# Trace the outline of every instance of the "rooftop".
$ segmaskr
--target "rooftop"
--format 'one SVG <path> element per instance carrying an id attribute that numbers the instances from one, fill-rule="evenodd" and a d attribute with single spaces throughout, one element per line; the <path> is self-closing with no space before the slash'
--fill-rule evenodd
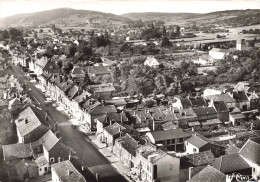
<path id="1" fill-rule="evenodd" d="M 169 129 L 171 130 L 157 131 L 147 133 L 147 135 L 149 134 L 153 137 L 155 141 L 159 141 L 171 139 L 182 138 L 188 137 L 191 135 L 185 132 L 184 133 L 182 129 Z"/>
<path id="2" fill-rule="evenodd" d="M 188 142 L 195 146 L 199 148 L 209 143 L 196 135 L 192 135 L 191 137 L 186 140 L 186 142 Z"/>

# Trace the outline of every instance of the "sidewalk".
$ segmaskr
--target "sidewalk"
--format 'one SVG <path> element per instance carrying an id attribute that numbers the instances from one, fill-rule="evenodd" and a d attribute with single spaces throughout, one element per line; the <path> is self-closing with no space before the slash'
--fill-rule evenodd
<path id="1" fill-rule="evenodd" d="M 99 152 L 103 155 L 110 161 L 112 166 L 116 168 L 121 175 L 125 177 L 129 182 L 130 180 L 127 176 L 127 175 L 130 171 L 130 169 L 126 166 L 123 163 L 120 159 L 120 158 L 116 156 L 116 155 L 111 152 L 110 151 L 110 147 L 107 147 L 106 144 L 102 143 L 96 138 L 95 134 L 88 134 L 88 136 L 93 144 L 98 148 Z"/>

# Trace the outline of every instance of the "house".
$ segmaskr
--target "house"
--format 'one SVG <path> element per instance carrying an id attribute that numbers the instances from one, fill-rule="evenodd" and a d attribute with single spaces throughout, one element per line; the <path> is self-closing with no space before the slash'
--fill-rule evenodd
<path id="1" fill-rule="evenodd" d="M 67 160 L 62 162 L 54 164 L 53 164 L 51 168 L 52 182 L 86 182 L 85 178 L 81 175 L 78 171 L 69 160 Z"/>
<path id="2" fill-rule="evenodd" d="M 210 141 L 208 140 L 204 137 L 200 136 L 196 134 L 194 134 L 184 142 L 186 151 L 188 154 L 192 154 L 196 153 L 203 152 L 210 150 L 215 156 L 219 156 L 220 149 L 218 145 L 216 145 Z"/>
<path id="3" fill-rule="evenodd" d="M 250 93 L 248 93 L 250 92 L 246 93 L 246 95 L 249 101 L 250 108 L 247 108 L 251 110 L 255 109 L 258 109 L 260 105 L 260 100 L 258 95 L 254 92 Z"/>
<path id="4" fill-rule="evenodd" d="M 113 148 L 113 153 L 117 155 L 123 163 L 124 164 L 128 167 L 131 168 L 135 167 L 134 166 L 136 154 L 136 150 L 139 146 L 139 141 L 138 141 L 128 134 L 126 133 L 125 135 L 115 140 L 115 144 Z"/>
<path id="5" fill-rule="evenodd" d="M 103 83 L 105 84 L 90 85 L 89 84 L 88 89 L 92 94 L 101 99 L 110 99 L 112 96 L 112 94 L 115 90 L 115 86 L 114 88 L 113 83 Z"/>
<path id="6" fill-rule="evenodd" d="M 203 97 L 206 97 L 211 95 L 215 95 L 222 94 L 222 90 L 220 89 L 210 88 L 206 88 L 203 92 Z"/>
<path id="7" fill-rule="evenodd" d="M 226 178 L 225 174 L 224 174 L 218 170 L 213 167 L 209 165 L 203 169 L 187 181 L 188 182 L 210 182 L 208 181 L 213 182 L 226 182 Z"/>
<path id="8" fill-rule="evenodd" d="M 260 150 L 260 139 L 258 138 L 250 138 L 252 139 L 248 139 L 247 141 L 240 150 L 239 153 L 240 156 L 249 164 L 252 169 L 252 174 L 253 178 L 258 179 L 260 178 L 260 154 L 259 156 Z"/>
<path id="9" fill-rule="evenodd" d="M 115 139 L 116 139 L 122 136 L 123 135 L 122 131 L 126 129 L 126 128 L 118 123 L 115 122 L 115 123 L 104 128 L 103 134 L 104 144 L 105 142 L 107 146 L 113 146 L 115 141 Z"/>
<path id="10" fill-rule="evenodd" d="M 148 137 L 150 142 L 158 146 L 162 146 L 164 148 L 168 150 L 179 151 L 183 151 L 184 149 L 184 141 L 191 135 L 181 130 L 183 129 L 170 129 L 172 130 L 158 131 L 150 132 L 146 133 L 147 138 Z"/>
<path id="11" fill-rule="evenodd" d="M 189 108 L 187 109 L 178 110 L 180 111 L 177 113 L 175 113 L 176 119 L 175 117 L 174 123 L 177 123 L 178 127 L 183 128 L 187 127 L 187 126 L 193 122 L 197 122 L 198 121 L 198 117 L 194 111 L 192 110 L 194 109 Z"/>
<path id="12" fill-rule="evenodd" d="M 230 53 L 230 50 L 228 49 L 212 48 L 209 52 L 209 57 L 210 55 L 213 59 L 218 60 L 224 59 L 224 57 Z"/>
<path id="13" fill-rule="evenodd" d="M 176 102 L 172 103 L 172 107 L 174 108 L 181 109 L 186 109 L 191 107 L 192 105 L 191 100 L 190 102 L 189 98 L 181 98 L 175 97 Z"/>
<path id="14" fill-rule="evenodd" d="M 232 93 L 233 97 L 236 101 L 237 102 L 236 107 L 238 107 L 240 110 L 245 111 L 249 109 L 250 107 L 250 102 L 245 92 L 243 91 L 233 91 Z"/>
<path id="15" fill-rule="evenodd" d="M 194 108 L 192 109 L 197 116 L 198 117 L 198 121 L 204 121 L 217 118 L 217 113 L 213 107 L 207 107 L 203 108 Z"/>
<path id="16" fill-rule="evenodd" d="M 60 141 L 56 136 L 50 129 L 41 139 L 43 148 L 43 152 L 44 156 L 48 162 L 50 164 L 51 164 L 69 159 L 69 155 L 71 151 L 71 148 L 70 148 Z"/>
<path id="17" fill-rule="evenodd" d="M 35 161 L 30 160 L 26 159 L 22 159 L 22 160 L 18 162 L 15 166 L 17 174 L 16 177 L 15 175 L 16 180 L 25 181 L 29 179 L 38 177 L 39 175 L 38 171 L 38 167 L 36 163 L 35 162 Z"/>
<path id="18" fill-rule="evenodd" d="M 106 105 L 113 105 L 117 108 L 115 109 L 121 110 L 125 109 L 127 104 L 128 103 L 124 100 L 126 99 L 120 98 L 118 99 L 110 99 L 105 101 L 106 103 Z"/>
<path id="19" fill-rule="evenodd" d="M 229 120 L 232 124 L 233 126 L 237 126 L 244 125 L 245 123 L 245 117 L 237 107 L 233 107 L 235 108 L 230 108 L 229 119 Z"/>
<path id="20" fill-rule="evenodd" d="M 162 125 L 163 130 L 177 129 L 179 127 L 171 121 L 169 121 L 163 124 Z"/>
<path id="21" fill-rule="evenodd" d="M 5 162 L 11 161 L 9 162 L 11 162 L 18 159 L 32 159 L 33 155 L 33 151 L 32 148 L 30 144 L 17 143 L 15 144 L 4 145 L 2 146 L 3 152 L 3 158 Z"/>
<path id="22" fill-rule="evenodd" d="M 84 71 L 88 74 L 90 78 L 97 77 L 103 77 L 105 75 L 111 75 L 111 72 L 107 67 L 103 66 L 86 66 L 88 67 L 83 67 Z"/>
<path id="23" fill-rule="evenodd" d="M 40 57 L 42 58 L 36 60 L 35 65 L 35 71 L 34 71 L 37 76 L 41 75 L 44 71 L 45 72 L 56 74 L 60 72 L 60 69 L 58 65 L 57 65 L 52 61 L 46 57 L 42 56 L 44 57 Z"/>
<path id="24" fill-rule="evenodd" d="M 251 175 L 252 170 L 248 163 L 237 153 L 237 154 L 224 155 L 217 158 L 216 158 L 214 162 L 212 162 L 211 166 L 212 166 L 218 170 L 225 174 L 235 173 L 239 173 L 243 175 Z"/>
<path id="25" fill-rule="evenodd" d="M 44 125 L 42 125 L 39 119 L 36 115 L 31 106 L 28 106 L 19 114 L 18 119 L 15 120 L 16 130 L 17 130 L 18 142 L 21 143 L 28 143 L 33 142 L 37 140 L 43 136 L 48 130 L 48 127 Z"/>
<path id="26" fill-rule="evenodd" d="M 210 150 L 207 151 L 191 154 L 181 156 L 180 161 L 180 181 L 186 181 L 188 180 L 195 175 L 201 170 L 211 163 L 215 160 L 215 158 L 213 154 Z"/>
<path id="27" fill-rule="evenodd" d="M 8 108 L 11 112 L 18 112 L 23 106 L 24 105 L 21 101 L 21 99 L 20 99 L 16 97 L 16 98 L 13 99 L 9 101 Z"/>
<path id="28" fill-rule="evenodd" d="M 112 123 L 118 122 L 116 123 L 126 124 L 128 123 L 128 119 L 125 113 L 123 112 L 121 113 L 109 113 L 105 114 L 102 116 L 95 119 L 96 124 L 97 128 L 96 135 L 100 140 L 100 141 L 104 142 L 104 138 L 103 132 L 104 134 L 104 128 L 108 126 L 114 124 Z"/>
<path id="29" fill-rule="evenodd" d="M 117 112 L 115 106 L 111 105 L 106 105 L 106 106 L 101 104 L 98 102 L 94 104 L 93 104 L 87 109 L 86 118 L 86 122 L 89 126 L 89 127 L 92 131 L 95 130 L 96 130 L 96 123 L 95 119 L 108 113 L 115 113 Z"/>
<path id="30" fill-rule="evenodd" d="M 159 60 L 157 60 L 152 56 L 147 56 L 146 60 L 144 61 L 144 65 L 147 66 L 155 68 L 158 68 L 160 65 L 161 64 L 157 61 Z"/>
<path id="31" fill-rule="evenodd" d="M 217 112 L 218 117 L 220 121 L 224 124 L 228 121 L 229 121 L 229 110 L 224 101 L 215 101 L 211 100 L 210 104 L 209 102 L 209 107 L 213 107 Z"/>
<path id="32" fill-rule="evenodd" d="M 201 122 L 201 128 L 204 130 L 215 129 L 219 127 L 221 124 L 222 126 L 222 122 L 217 118 L 213 118 L 215 119 L 211 119 L 204 121 Z"/>
<path id="33" fill-rule="evenodd" d="M 214 62 L 212 61 L 212 57 L 208 55 L 202 55 L 197 59 L 192 61 L 196 64 L 198 64 L 202 66 L 212 66 Z"/>
<path id="34" fill-rule="evenodd" d="M 73 68 L 70 73 L 72 77 L 73 78 L 80 79 L 84 79 L 85 75 L 85 72 L 83 68 L 79 66 L 75 66 L 77 65 L 73 66 Z"/>
<path id="35" fill-rule="evenodd" d="M 223 93 L 225 94 L 210 95 L 203 97 L 207 100 L 220 101 L 224 101 L 228 108 L 235 107 L 237 102 L 236 101 L 229 93 Z"/>
<path id="36" fill-rule="evenodd" d="M 227 155 L 234 154 L 238 153 L 240 149 L 233 144 L 233 145 L 228 146 L 225 150 L 225 154 Z"/>
<path id="37" fill-rule="evenodd" d="M 158 181 L 167 182 L 179 182 L 180 164 L 180 158 L 173 156 L 170 155 L 163 151 L 159 149 L 157 150 L 152 149 L 154 148 L 146 148 L 145 150 L 141 150 L 141 152 L 138 152 L 136 158 L 135 167 L 135 171 L 138 176 L 140 176 L 143 181 L 152 182 L 158 180 Z"/>
<path id="38" fill-rule="evenodd" d="M 42 176 L 50 171 L 50 165 L 48 161 L 47 160 L 44 155 L 39 156 L 41 157 L 36 158 L 35 162 L 38 167 L 38 170 L 39 176 Z"/>

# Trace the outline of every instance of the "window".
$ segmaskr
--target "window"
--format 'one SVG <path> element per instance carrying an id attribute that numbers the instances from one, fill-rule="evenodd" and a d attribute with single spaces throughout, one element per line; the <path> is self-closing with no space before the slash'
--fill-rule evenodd
<path id="1" fill-rule="evenodd" d="M 255 172 L 255 168 L 253 166 L 252 170 L 254 174 Z"/>
<path id="2" fill-rule="evenodd" d="M 193 152 L 196 152 L 197 151 L 196 148 L 193 148 Z"/>
<path id="3" fill-rule="evenodd" d="M 51 162 L 55 162 L 55 160 L 53 157 L 51 158 L 50 159 Z"/>
<path id="4" fill-rule="evenodd" d="M 188 142 L 186 144 L 188 147 Z"/>
<path id="5" fill-rule="evenodd" d="M 42 171 L 42 168 L 39 168 L 40 171 Z"/>
<path id="6" fill-rule="evenodd" d="M 44 167 L 44 171 L 47 172 L 48 170 L 48 168 L 46 167 Z"/>

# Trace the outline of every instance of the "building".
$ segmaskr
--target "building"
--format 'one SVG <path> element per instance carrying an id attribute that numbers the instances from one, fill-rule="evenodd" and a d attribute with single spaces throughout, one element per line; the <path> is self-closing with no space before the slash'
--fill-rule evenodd
<path id="1" fill-rule="evenodd" d="M 36 165 L 37 163 L 39 176 L 42 176 L 46 174 L 50 171 L 50 165 L 48 161 L 47 160 L 44 155 L 42 155 L 35 160 Z"/>
<path id="2" fill-rule="evenodd" d="M 115 138 L 116 139 L 122 136 L 123 134 L 123 130 L 127 129 L 126 128 L 118 123 L 115 122 L 115 123 L 104 128 L 103 135 L 103 142 L 106 143 L 107 146 L 113 146 L 115 142 Z"/>
<path id="3" fill-rule="evenodd" d="M 224 101 L 214 101 L 212 99 L 209 105 L 209 106 L 214 108 L 216 110 L 219 120 L 224 124 L 229 121 L 229 110 Z"/>
<path id="4" fill-rule="evenodd" d="M 170 129 L 172 130 L 158 131 L 150 132 L 146 133 L 146 136 L 148 136 L 150 142 L 156 145 L 164 148 L 168 150 L 179 151 L 184 151 L 184 141 L 191 135 L 185 132 L 184 133 L 182 129 Z"/>
<path id="5" fill-rule="evenodd" d="M 245 117 L 237 107 L 233 107 L 235 108 L 230 108 L 229 119 L 229 120 L 232 124 L 233 126 L 237 126 L 244 125 L 245 123 Z"/>
<path id="6" fill-rule="evenodd" d="M 169 182 L 179 182 L 180 164 L 180 158 L 173 156 L 170 155 L 163 151 L 159 149 L 155 150 L 151 148 L 146 149 L 141 151 L 143 152 L 137 153 L 135 167 L 136 174 L 144 181 L 151 182 L 158 180 L 158 181 Z"/>
<path id="7" fill-rule="evenodd" d="M 217 158 L 215 160 L 211 165 L 212 166 L 218 170 L 225 174 L 235 173 L 239 173 L 245 175 L 251 175 L 252 170 L 248 163 L 238 154 L 231 154 L 229 155 L 224 155 Z"/>
<path id="8" fill-rule="evenodd" d="M 203 97 L 207 100 L 220 101 L 224 101 L 228 108 L 235 107 L 236 107 L 237 102 L 236 101 L 231 95 L 230 93 L 223 93 L 225 94 L 210 95 Z"/>
<path id="9" fill-rule="evenodd" d="M 249 164 L 252 169 L 252 174 L 253 178 L 258 179 L 260 178 L 260 154 L 259 156 L 260 150 L 260 139 L 258 138 L 251 138 L 253 139 L 248 139 L 247 141 L 240 150 L 239 153 L 240 156 Z"/>
<path id="10" fill-rule="evenodd" d="M 103 99 L 110 99 L 112 98 L 112 94 L 115 90 L 115 86 L 114 88 L 113 83 L 103 83 L 105 84 L 89 85 L 88 88 L 93 94 L 94 95 L 98 98 Z"/>
<path id="11" fill-rule="evenodd" d="M 209 52 L 209 57 L 210 55 L 213 59 L 218 60 L 224 59 L 224 57 L 230 53 L 230 50 L 228 49 L 212 48 Z"/>
<path id="12" fill-rule="evenodd" d="M 194 113 L 197 115 L 198 119 L 198 121 L 202 122 L 207 120 L 214 119 L 218 117 L 217 114 L 217 113 L 213 107 L 205 107 L 203 108 L 193 108 Z"/>
<path id="13" fill-rule="evenodd" d="M 24 159 L 22 159 L 22 160 L 18 162 L 15 166 L 17 174 L 15 177 L 15 179 L 22 181 L 25 181 L 32 178 L 37 178 L 39 175 L 38 171 L 38 167 L 36 163 L 35 162 L 35 161 Z"/>
<path id="14" fill-rule="evenodd" d="M 211 142 L 205 138 L 197 135 L 195 133 L 195 135 L 193 134 L 192 136 L 185 141 L 185 145 L 186 151 L 188 154 L 191 154 L 203 152 L 210 150 L 215 156 L 219 155 L 219 146 L 216 145 Z"/>
<path id="15" fill-rule="evenodd" d="M 148 56 L 145 61 L 144 64 L 146 66 L 153 67 L 154 68 L 158 68 L 160 65 L 161 64 L 157 61 L 159 60 L 157 60 L 152 56 Z"/>
<path id="16" fill-rule="evenodd" d="M 195 175 L 190 179 L 186 182 L 210 182 L 208 181 L 213 182 L 226 182 L 226 178 L 225 174 L 224 174 L 218 170 L 213 167 L 209 165 L 203 169 Z"/>
<path id="17" fill-rule="evenodd" d="M 81 175 L 78 171 L 69 160 L 67 160 L 62 162 L 54 164 L 53 163 L 51 170 L 52 178 L 52 182 L 74 182 L 72 181 L 79 182 L 86 182 L 85 178 Z"/>
<path id="18" fill-rule="evenodd" d="M 20 143 L 28 143 L 33 142 L 39 139 L 48 131 L 48 127 L 42 124 L 36 114 L 33 110 L 31 106 L 28 106 L 19 114 L 18 119 L 15 120 L 16 127 L 17 131 L 18 141 Z M 33 108 L 36 109 L 38 108 Z"/>

